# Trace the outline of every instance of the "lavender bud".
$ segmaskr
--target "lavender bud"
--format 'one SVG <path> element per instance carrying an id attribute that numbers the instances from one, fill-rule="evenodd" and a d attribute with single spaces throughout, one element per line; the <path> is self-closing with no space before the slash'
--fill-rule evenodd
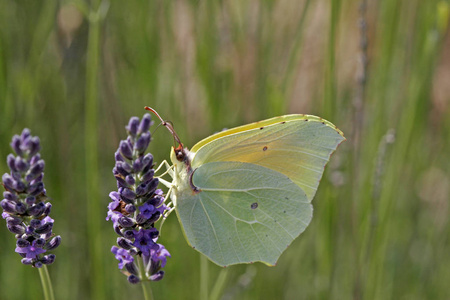
<path id="1" fill-rule="evenodd" d="M 139 133 L 143 133 L 148 131 L 150 127 L 151 123 L 151 118 L 150 114 L 146 113 L 143 117 L 139 125 L 138 132 Z"/>
<path id="2" fill-rule="evenodd" d="M 126 183 L 129 185 L 133 185 L 135 184 L 135 180 L 133 176 L 131 175 L 127 175 L 125 179 Z"/>
<path id="3" fill-rule="evenodd" d="M 26 198 L 25 201 L 26 204 L 31 206 L 32 205 L 36 202 L 36 198 L 34 196 L 30 196 Z"/>
<path id="4" fill-rule="evenodd" d="M 32 184 L 32 185 L 37 183 L 42 182 L 44 173 L 41 173 L 39 176 L 33 179 L 33 175 L 32 174 L 25 177 L 27 178 L 24 178 L 28 181 L 27 179 L 29 179 L 30 184 Z"/>
<path id="5" fill-rule="evenodd" d="M 125 127 L 129 134 L 133 136 L 135 136 L 137 134 L 139 123 L 139 118 L 135 117 L 131 117 L 133 118 L 130 118 L 128 125 Z"/>
<path id="6" fill-rule="evenodd" d="M 152 169 L 148 170 L 142 177 L 142 182 L 147 182 L 153 179 L 154 175 L 154 170 Z"/>
<path id="7" fill-rule="evenodd" d="M 0 203 L 1 206 L 4 211 L 5 212 L 14 214 L 16 213 L 15 206 L 15 202 L 9 200 L 3 199 Z"/>
<path id="8" fill-rule="evenodd" d="M 136 216 L 136 220 L 137 224 L 141 225 L 142 224 L 146 222 L 147 220 L 147 219 L 143 214 L 139 214 Z"/>
<path id="9" fill-rule="evenodd" d="M 145 166 L 141 172 L 143 175 L 144 176 L 152 170 L 153 170 L 152 167 L 153 169 L 153 165 L 149 164 L 146 166 Z"/>
<path id="10" fill-rule="evenodd" d="M 27 265 L 32 265 L 33 263 L 33 259 L 31 258 L 23 258 L 21 261 L 22 264 Z"/>
<path id="11" fill-rule="evenodd" d="M 136 143 L 135 148 L 140 154 L 144 152 L 147 148 L 149 144 L 151 136 L 150 137 L 150 133 L 146 132 L 139 137 Z"/>
<path id="12" fill-rule="evenodd" d="M 125 142 L 128 143 L 129 146 L 132 150 L 134 147 L 134 139 L 130 136 L 128 136 Z"/>
<path id="13" fill-rule="evenodd" d="M 136 248 L 131 248 L 129 251 L 130 255 L 134 256 L 138 254 L 138 252 Z"/>
<path id="14" fill-rule="evenodd" d="M 164 201 L 164 197 L 157 195 L 154 196 L 154 197 L 147 201 L 147 203 L 148 203 L 154 206 L 155 207 L 159 207 Z M 156 194 L 156 191 L 155 192 Z"/>
<path id="15" fill-rule="evenodd" d="M 129 213 L 130 213 L 130 214 L 135 212 L 136 211 L 136 207 L 132 204 L 128 204 L 125 206 L 125 210 Z"/>
<path id="16" fill-rule="evenodd" d="M 149 279 L 152 281 L 158 281 L 162 279 L 163 279 L 164 275 L 164 271 L 161 270 L 156 273 L 152 275 L 151 275 Z"/>
<path id="17" fill-rule="evenodd" d="M 22 172 L 26 171 L 29 167 L 29 164 L 23 159 L 19 156 L 15 158 L 15 162 L 14 164 L 17 170 L 17 171 Z"/>
<path id="18" fill-rule="evenodd" d="M 29 154 L 30 157 L 34 156 L 40 149 L 40 141 L 38 137 L 34 137 L 30 139 Z"/>
<path id="19" fill-rule="evenodd" d="M 37 261 L 32 265 L 37 268 L 41 268 L 43 265 L 41 261 Z"/>
<path id="20" fill-rule="evenodd" d="M 114 225 L 114 230 L 118 235 L 123 236 L 123 234 L 121 230 L 121 227 L 117 224 Z"/>
<path id="21" fill-rule="evenodd" d="M 139 197 L 148 193 L 149 189 L 149 184 L 143 183 L 141 183 L 136 189 L 136 193 L 138 197 Z"/>
<path id="22" fill-rule="evenodd" d="M 16 181 L 23 179 L 22 178 L 22 176 L 20 172 L 11 172 L 12 178 Z"/>
<path id="23" fill-rule="evenodd" d="M 17 202 L 15 206 L 15 210 L 16 210 L 18 214 L 24 214 L 26 212 L 27 208 L 27 207 L 24 203 L 20 202 Z"/>
<path id="24" fill-rule="evenodd" d="M 128 159 L 130 159 L 130 161 L 133 157 L 133 153 L 132 149 L 129 144 L 125 141 L 121 141 L 119 146 L 119 150 L 122 155 Z"/>
<path id="25" fill-rule="evenodd" d="M 160 218 L 161 214 L 159 211 L 156 211 L 147 221 L 146 223 L 149 224 L 155 223 Z"/>
<path id="26" fill-rule="evenodd" d="M 43 256 L 40 261 L 44 264 L 46 265 L 50 265 L 51 264 L 55 261 L 55 257 L 57 257 L 53 254 L 48 254 L 50 255 Z"/>
<path id="27" fill-rule="evenodd" d="M 38 187 L 38 185 L 41 183 L 39 182 L 35 182 L 37 183 L 30 184 L 27 189 L 26 192 L 29 194 L 33 193 L 34 192 L 35 192 Z M 30 197 L 34 197 L 34 198 L 36 197 L 32 196 Z M 27 178 L 26 179 L 28 182 Z"/>
<path id="28" fill-rule="evenodd" d="M 45 163 L 42 159 L 38 161 L 38 162 L 31 166 L 30 170 L 28 171 L 27 175 L 29 175 L 33 176 L 33 179 L 40 175 L 43 171 L 45 167 Z"/>
<path id="29" fill-rule="evenodd" d="M 40 194 L 44 191 L 44 184 L 42 182 L 38 182 L 36 187 L 34 191 L 29 193 L 32 196 L 36 196 Z"/>
<path id="30" fill-rule="evenodd" d="M 38 154 L 35 155 L 31 158 L 30 163 L 32 165 L 36 164 L 40 159 L 40 155 Z"/>
<path id="31" fill-rule="evenodd" d="M 22 143 L 26 144 L 24 142 L 29 138 L 31 134 L 29 129 L 28 128 L 24 128 L 22 132 L 20 137 L 22 142 Z"/>
<path id="32" fill-rule="evenodd" d="M 21 146 L 21 141 L 19 136 L 18 135 L 14 135 L 12 139 L 11 146 L 14 151 L 17 155 L 22 156 L 23 154 L 23 153 L 20 146 Z"/>
<path id="33" fill-rule="evenodd" d="M 18 199 L 17 194 L 9 192 L 10 191 L 5 191 L 3 194 L 4 198 L 7 200 L 9 200 L 14 201 Z"/>
<path id="34" fill-rule="evenodd" d="M 22 223 L 22 218 L 14 216 L 8 216 L 6 219 L 7 225 L 18 225 Z"/>
<path id="35" fill-rule="evenodd" d="M 159 183 L 159 179 L 158 178 L 154 178 L 148 185 L 149 185 L 149 193 L 153 194 L 155 191 Z"/>
<path id="36" fill-rule="evenodd" d="M 7 227 L 9 231 L 15 234 L 22 234 L 26 231 L 25 230 L 24 226 L 20 225 L 13 225 L 7 224 Z"/>
<path id="37" fill-rule="evenodd" d="M 15 164 L 15 158 L 13 154 L 9 154 L 7 157 L 7 163 L 8 167 L 12 170 L 10 171 L 17 172 L 17 170 Z"/>
<path id="38" fill-rule="evenodd" d="M 26 187 L 26 185 L 20 180 L 19 180 L 15 182 L 15 186 L 14 186 L 16 191 L 21 192 L 25 191 Z"/>
<path id="39" fill-rule="evenodd" d="M 130 227 L 131 227 L 135 224 L 133 220 L 130 218 L 126 217 L 122 217 L 118 219 L 118 221 L 119 225 L 120 225 L 125 228 Z"/>
<path id="40" fill-rule="evenodd" d="M 126 230 L 123 232 L 123 236 L 127 239 L 133 239 L 135 235 L 134 234 L 133 230 Z"/>
<path id="41" fill-rule="evenodd" d="M 130 173 L 132 172 L 132 168 L 128 163 L 119 161 L 117 162 L 116 163 L 116 167 L 115 167 L 119 174 L 123 175 L 123 177 L 126 177 Z"/>
<path id="42" fill-rule="evenodd" d="M 54 237 L 51 241 L 50 239 L 50 243 L 49 241 L 44 248 L 48 250 L 52 250 L 56 248 L 60 245 L 61 241 L 61 237 L 59 236 Z"/>
<path id="43" fill-rule="evenodd" d="M 29 243 L 26 239 L 20 238 L 16 241 L 16 246 L 22 248 L 24 248 L 30 246 L 30 241 Z"/>
<path id="44" fill-rule="evenodd" d="M 121 155 L 119 150 L 118 149 L 115 153 L 115 161 L 125 161 L 125 160 L 122 155 Z"/>
<path id="45" fill-rule="evenodd" d="M 53 227 L 53 223 L 46 223 L 40 227 L 34 230 L 38 234 L 45 234 L 51 232 Z"/>
<path id="46" fill-rule="evenodd" d="M 143 164 L 141 159 L 139 156 L 133 163 L 133 169 L 135 173 L 139 173 L 142 169 L 143 168 Z"/>
<path id="47" fill-rule="evenodd" d="M 3 174 L 2 179 L 3 184 L 7 190 L 12 191 L 14 190 L 15 183 L 14 179 L 8 174 L 7 173 Z"/>
<path id="48" fill-rule="evenodd" d="M 37 219 L 32 219 L 30 222 L 30 226 L 33 228 L 37 228 L 41 226 L 41 220 Z"/>
<path id="49" fill-rule="evenodd" d="M 121 192 L 119 188 L 119 192 L 121 195 L 123 197 L 130 200 L 134 200 L 136 198 L 136 194 L 134 192 L 127 188 L 122 188 Z"/>
<path id="50" fill-rule="evenodd" d="M 132 284 L 137 284 L 141 281 L 140 280 L 136 275 L 132 274 L 133 275 L 128 276 L 128 281 Z"/>
<path id="51" fill-rule="evenodd" d="M 36 239 L 35 245 L 38 247 L 42 248 L 45 244 L 45 240 L 43 238 L 40 238 Z"/>
<path id="52" fill-rule="evenodd" d="M 135 263 L 133 262 L 125 264 L 125 267 L 128 272 L 135 275 L 138 275 L 139 273 Z"/>
<path id="53" fill-rule="evenodd" d="M 125 180 L 118 176 L 116 176 L 116 179 L 118 188 L 122 187 L 123 188 L 128 188 L 129 186 L 129 185 Z"/>
<path id="54" fill-rule="evenodd" d="M 133 247 L 131 243 L 127 240 L 121 237 L 117 239 L 117 244 L 122 248 L 126 250 L 128 250 L 132 248 Z"/>
<path id="55" fill-rule="evenodd" d="M 46 202 L 48 203 L 45 203 L 45 208 L 43 212 L 44 217 L 45 216 L 48 216 L 49 215 L 51 211 L 52 205 L 50 202 Z"/>
<path id="56" fill-rule="evenodd" d="M 144 170 L 144 172 L 146 172 L 145 168 L 150 169 L 152 167 L 153 163 L 153 156 L 150 154 L 146 154 L 143 159 L 142 162 Z"/>
<path id="57" fill-rule="evenodd" d="M 28 214 L 35 217 L 41 215 L 45 208 L 45 204 L 41 202 L 38 203 L 32 206 L 28 209 Z"/>

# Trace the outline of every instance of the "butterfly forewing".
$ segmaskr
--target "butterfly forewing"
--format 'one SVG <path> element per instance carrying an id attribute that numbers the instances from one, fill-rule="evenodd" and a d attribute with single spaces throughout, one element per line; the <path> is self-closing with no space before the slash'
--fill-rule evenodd
<path id="1" fill-rule="evenodd" d="M 303 189 L 310 202 L 314 196 L 323 173 L 324 168 L 331 155 L 340 143 L 345 139 L 340 131 L 331 123 L 317 117 L 305 115 L 290 115 L 271 119 L 239 127 L 241 130 L 232 129 L 212 136 L 195 145 L 192 149 L 197 151 L 192 162 L 192 167 L 195 168 L 209 162 L 220 161 L 233 161 L 250 163 L 262 166 L 284 174 L 296 184 Z"/>

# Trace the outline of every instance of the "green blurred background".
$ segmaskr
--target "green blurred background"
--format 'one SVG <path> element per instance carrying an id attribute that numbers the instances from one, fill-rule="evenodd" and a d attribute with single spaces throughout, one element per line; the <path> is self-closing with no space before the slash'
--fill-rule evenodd
<path id="1" fill-rule="evenodd" d="M 108 193 L 116 188 L 112 172 L 115 151 L 120 140 L 126 137 L 124 127 L 132 115 L 142 117 L 144 105 L 152 106 L 166 119 L 172 120 L 179 135 L 187 147 L 218 130 L 286 113 L 309 113 L 326 118 L 342 129 L 348 138 L 331 158 L 314 201 L 314 218 L 308 228 L 282 255 L 276 267 L 255 264 L 229 267 L 222 299 L 450 299 L 450 227 L 449 222 L 450 178 L 450 65 L 449 0 L 373 0 L 361 1 L 321 0 L 137 1 L 72 2 L 58 1 L 0 0 L 0 173 L 7 172 L 6 158 L 11 137 L 27 127 L 42 140 L 42 157 L 46 160 L 45 184 L 53 205 L 54 232 L 63 236 L 63 244 L 56 250 L 57 260 L 49 269 L 57 299 L 142 299 L 140 286 L 131 286 L 117 268 L 117 262 L 109 250 L 117 239 L 110 223 L 105 221 Z M 177 218 L 173 214 L 165 224 L 160 240 L 172 254 L 165 269 L 165 279 L 151 285 L 156 299 L 199 299 L 200 257 L 184 240 Z M 42 299 L 38 270 L 21 264 L 19 255 L 14 253 L 15 239 L 3 223 L 0 232 L 0 299 Z M 160 129 L 154 135 L 150 150 L 158 162 L 168 158 L 172 139 L 168 132 Z M 210 289 L 221 269 L 210 262 Z"/>

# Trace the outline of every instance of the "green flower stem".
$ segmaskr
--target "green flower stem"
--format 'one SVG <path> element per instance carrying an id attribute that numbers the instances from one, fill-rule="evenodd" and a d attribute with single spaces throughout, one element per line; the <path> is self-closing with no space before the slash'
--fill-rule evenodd
<path id="1" fill-rule="evenodd" d="M 48 271 L 46 265 L 43 265 L 42 268 L 38 268 L 43 290 L 45 300 L 53 300 L 55 299 L 54 296 L 52 285 Z"/>
<path id="2" fill-rule="evenodd" d="M 85 134 L 86 194 L 86 198 L 88 218 L 88 234 L 89 252 L 91 264 L 91 273 L 92 283 L 91 298 L 99 300 L 105 299 L 105 293 L 104 270 L 102 262 L 102 235 L 100 229 L 101 204 L 99 188 L 98 159 L 98 112 L 98 83 L 100 48 L 100 30 L 101 22 L 98 16 L 97 11 L 100 4 L 98 0 L 91 3 L 91 12 L 88 17 L 89 21 L 89 27 L 86 66 L 85 125 Z"/>
<path id="3" fill-rule="evenodd" d="M 150 281 L 147 280 L 146 277 L 144 267 L 143 259 L 140 256 L 137 260 L 137 262 L 139 270 L 140 275 L 141 283 L 143 294 L 145 300 L 151 300 L 155 299 L 153 297 L 152 290 L 150 285 Z"/>
<path id="4" fill-rule="evenodd" d="M 200 299 L 203 300 L 208 300 L 208 260 L 205 255 L 200 254 Z"/>
<path id="5" fill-rule="evenodd" d="M 210 300 L 218 300 L 221 298 L 224 287 L 227 280 L 228 272 L 229 268 L 223 268 L 220 272 L 212 289 L 210 296 Z"/>

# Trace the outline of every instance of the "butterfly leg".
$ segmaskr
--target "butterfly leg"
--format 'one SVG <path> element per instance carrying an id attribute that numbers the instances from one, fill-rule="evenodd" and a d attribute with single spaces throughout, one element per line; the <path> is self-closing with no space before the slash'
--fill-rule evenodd
<path id="1" fill-rule="evenodd" d="M 157 168 L 155 171 L 156 174 L 161 168 L 165 166 L 166 167 L 166 171 L 163 173 L 157 176 L 156 176 L 163 185 L 170 189 L 172 187 L 172 183 L 166 180 L 161 178 L 167 174 L 173 178 L 174 174 L 172 165 L 171 167 L 165 159 Z"/>
<path id="2" fill-rule="evenodd" d="M 173 178 L 174 176 L 173 170 L 173 166 L 170 166 L 168 162 L 165 160 L 163 161 L 162 161 L 160 165 L 159 165 L 155 171 L 156 174 L 164 165 L 166 167 L 166 171 L 157 177 L 161 177 L 167 174 Z"/>

